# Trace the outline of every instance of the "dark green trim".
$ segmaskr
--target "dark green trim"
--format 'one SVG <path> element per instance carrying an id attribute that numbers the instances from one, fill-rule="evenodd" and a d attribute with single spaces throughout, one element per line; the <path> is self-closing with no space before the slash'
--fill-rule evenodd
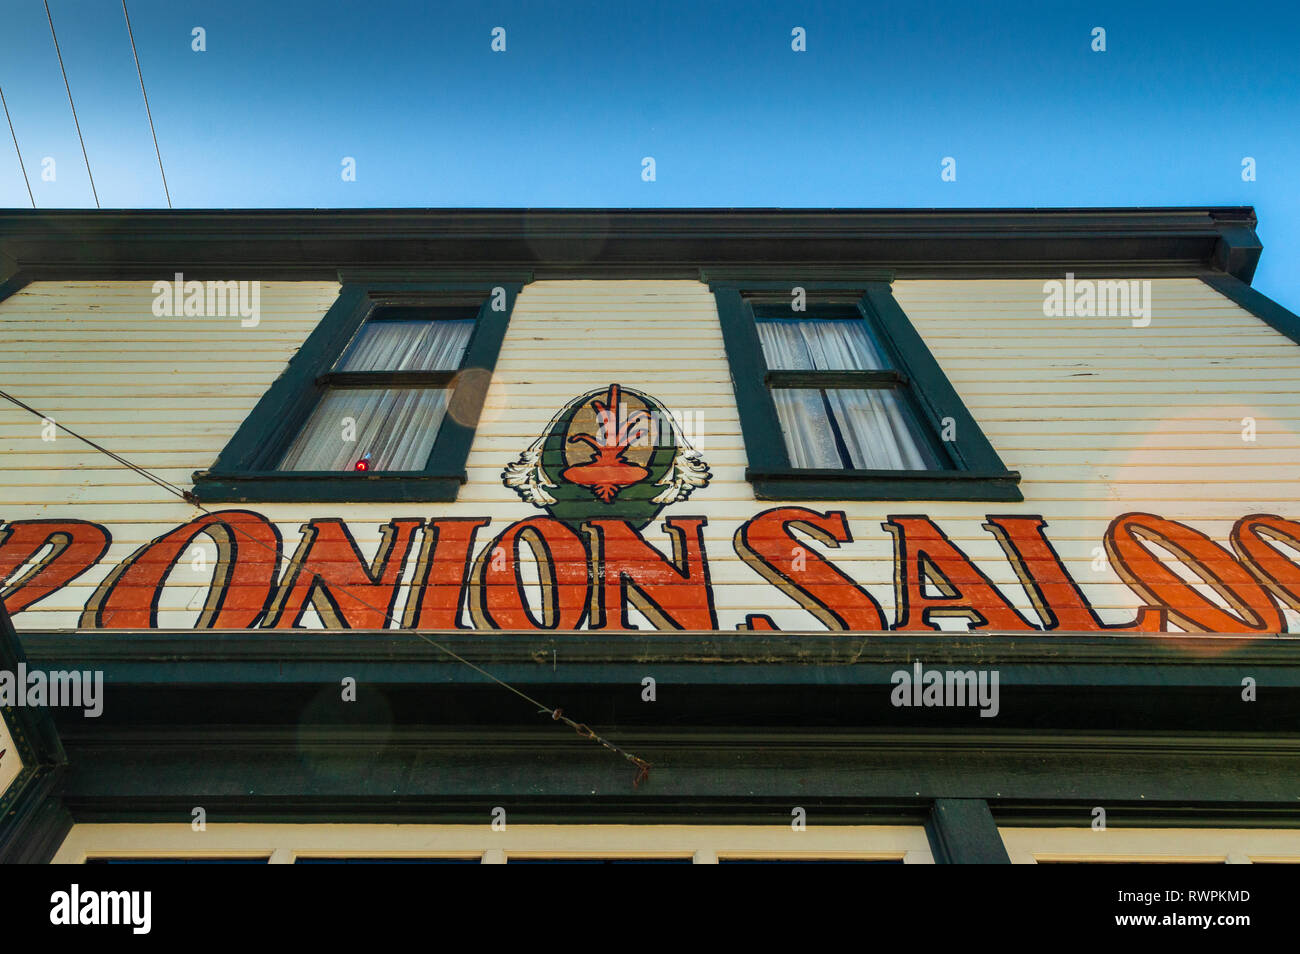
<path id="1" fill-rule="evenodd" d="M 765 500 L 957 500 L 999 502 L 1021 502 L 1024 498 L 1018 486 L 1019 472 L 985 474 L 951 470 L 919 471 L 798 470 L 759 472 L 746 468 L 746 478 L 752 484 L 756 499 Z"/>
<path id="2" fill-rule="evenodd" d="M 1269 298 L 1239 279 L 1227 274 L 1217 273 L 1205 273 L 1200 276 L 1203 282 L 1293 341 L 1300 344 L 1300 317 L 1283 306 Z"/>
<path id="3" fill-rule="evenodd" d="M 0 302 L 2 302 L 30 283 L 32 279 L 27 275 L 21 272 L 10 275 L 0 282 Z"/>
<path id="4" fill-rule="evenodd" d="M 274 470 L 276 464 L 330 386 L 447 386 L 468 368 L 492 373 L 522 281 L 429 281 L 420 273 L 407 273 L 406 277 L 342 284 L 340 295 L 277 380 L 270 387 L 208 470 L 194 472 L 195 493 L 202 502 L 453 502 L 466 478 L 465 466 L 487 390 L 487 379 L 455 389 L 423 471 L 354 473 Z M 457 373 L 403 372 L 357 375 L 331 371 L 373 308 L 422 302 L 444 303 L 472 301 L 478 308 L 476 325 Z M 505 311 L 493 311 L 491 297 L 496 286 L 505 290 Z"/>
<path id="5" fill-rule="evenodd" d="M 201 501 L 251 503 L 289 502 L 347 503 L 378 502 L 453 502 L 467 478 L 463 470 L 455 474 L 426 473 L 407 475 L 403 472 L 375 473 L 315 472 L 252 472 L 224 477 L 196 475 L 196 490 Z"/>
<path id="6" fill-rule="evenodd" d="M 752 729 L 729 732 L 662 727 L 649 732 L 596 721 L 592 727 L 653 765 L 648 783 L 633 787 L 634 770 L 617 756 L 543 719 L 493 731 L 465 724 L 439 729 L 394 727 L 376 721 L 384 710 L 374 687 L 362 686 L 358 704 L 369 697 L 368 724 L 358 724 L 339 706 L 329 713 L 321 704 L 337 683 L 300 696 L 297 710 L 272 728 L 234 725 L 97 727 L 93 733 L 68 732 L 73 763 L 65 800 L 77 821 L 139 819 L 187 821 L 193 805 L 206 806 L 210 820 L 447 822 L 488 819 L 491 806 L 504 804 L 512 820 L 645 823 L 659 819 L 695 823 L 788 823 L 793 805 L 807 809 L 810 823 L 887 823 L 880 815 L 920 823 L 935 798 L 981 799 L 994 804 L 1002 824 L 1070 818 L 1079 807 L 1106 806 L 1109 825 L 1206 825 L 1230 816 L 1238 826 L 1300 827 L 1292 780 L 1300 763 L 1294 741 L 1278 745 L 1190 742 L 1155 735 L 1117 740 L 1104 734 L 1066 741 L 1044 732 L 964 739 L 958 734 L 860 734 L 831 729 L 779 734 Z M 452 701 L 438 692 L 426 704 L 433 708 Z M 1091 817 L 1083 811 L 1071 821 L 1082 828 Z"/>
<path id="7" fill-rule="evenodd" d="M 882 269 L 864 272 L 858 269 L 847 271 L 831 268 L 811 269 L 812 274 L 805 274 L 801 268 L 797 276 L 787 281 L 773 280 L 774 269 L 761 267 L 733 268 L 700 268 L 701 280 L 714 289 L 728 289 L 743 292 L 750 301 L 765 305 L 790 303 L 793 289 L 798 287 L 817 292 L 818 303 L 841 304 L 854 304 L 860 299 L 863 289 L 873 282 L 891 282 L 894 272 Z M 816 278 L 817 273 L 832 277 Z M 742 276 L 755 276 L 751 279 Z"/>
<path id="8" fill-rule="evenodd" d="M 1255 232 L 1253 213 L 1250 219 L 1233 223 L 1224 220 L 1212 259 L 1213 268 L 1220 272 L 1248 284 L 1252 281 L 1262 250 L 1262 244 Z"/>
<path id="9" fill-rule="evenodd" d="M 746 473 L 757 499 L 822 500 L 959 500 L 1016 502 L 1024 500 L 1018 486 L 1020 474 L 1007 469 L 884 282 L 822 282 L 792 277 L 787 281 L 739 282 L 725 272 L 713 285 L 748 461 Z M 832 470 L 793 468 L 789 460 L 771 388 L 894 388 L 911 409 L 936 459 L 949 465 L 932 471 Z M 855 303 L 895 372 L 832 372 L 770 370 L 763 355 L 753 307 L 754 292 L 789 297 L 791 287 L 804 287 L 811 307 L 828 297 Z M 955 441 L 941 442 L 945 418 L 952 418 Z"/>
<path id="10" fill-rule="evenodd" d="M 19 796 L 5 812 L 0 825 L 0 864 L 45 864 L 52 859 L 73 824 L 72 817 L 63 800 L 66 766 L 59 766 L 54 768 L 43 768 L 27 783 Z"/>
<path id="11" fill-rule="evenodd" d="M 386 289 L 386 301 L 400 305 L 403 293 L 413 287 L 425 290 L 437 290 L 447 285 L 464 286 L 471 290 L 505 284 L 528 284 L 535 279 L 531 272 L 517 268 L 468 267 L 444 268 L 414 265 L 391 267 L 345 267 L 337 269 L 336 276 L 340 284 L 359 284 L 378 289 Z M 464 303 L 478 303 L 471 298 L 466 298 Z"/>
<path id="12" fill-rule="evenodd" d="M 935 799 L 985 799 L 1001 824 L 1089 824 L 1091 806 L 1105 805 L 1109 824 L 1300 827 L 1294 780 L 1300 776 L 1300 640 L 1290 638 L 1170 637 L 1072 634 L 722 633 L 428 633 L 431 639 L 653 763 L 650 780 L 636 788 L 627 762 L 566 729 L 411 632 L 112 632 L 25 634 L 31 664 L 45 668 L 101 668 L 109 688 L 102 718 L 55 712 L 71 761 L 64 800 L 77 821 L 187 821 L 194 804 L 207 807 L 209 820 L 473 823 L 503 804 L 514 821 L 569 823 L 788 823 L 791 806 L 805 807 L 811 824 L 923 824 Z M 998 669 L 1001 688 L 1000 716 L 891 706 L 892 674 L 920 658 L 927 668 Z M 348 675 L 358 681 L 357 703 L 341 703 L 338 681 Z M 657 702 L 641 702 L 641 679 L 650 674 L 658 680 Z M 1242 676 L 1258 680 L 1258 702 L 1240 700 Z"/>
<path id="13" fill-rule="evenodd" d="M 788 454 L 781 436 L 781 425 L 764 379 L 768 371 L 751 311 L 737 288 L 712 285 L 729 366 L 749 469 L 762 472 L 791 470 Z"/>
<path id="14" fill-rule="evenodd" d="M 824 631 L 591 631 L 277 630 L 99 630 L 26 632 L 21 637 L 32 665 L 48 668 L 101 668 L 131 664 L 133 679 L 153 672 L 159 681 L 201 679 L 200 664 L 267 664 L 267 673 L 306 664 L 340 662 L 382 667 L 393 677 L 409 672 L 415 680 L 430 678 L 412 668 L 419 662 L 459 666 L 418 634 L 427 635 L 465 659 L 484 666 L 523 666 L 536 675 L 552 669 L 552 662 L 595 667 L 690 664 L 700 669 L 699 677 L 718 682 L 761 676 L 763 666 L 781 666 L 813 684 L 822 684 L 834 673 L 867 673 L 872 666 L 893 667 L 920 658 L 937 666 L 970 666 L 982 660 L 1016 673 L 1034 672 L 1044 685 L 1117 686 L 1214 686 L 1241 667 L 1269 670 L 1272 685 L 1300 688 L 1300 636 L 1120 635 L 1058 631 L 1017 633 L 990 631 L 964 633 L 830 632 Z M 186 664 L 180 670 L 162 663 Z"/>
<path id="15" fill-rule="evenodd" d="M 448 387 L 454 380 L 459 371 L 390 371 L 386 372 L 327 372 L 318 376 L 316 382 L 322 386 L 348 389 L 361 388 Z"/>
<path id="16" fill-rule="evenodd" d="M 53 855 L 71 823 L 61 801 L 63 774 L 67 759 L 52 717 L 48 709 L 10 706 L 0 709 L 24 767 L 7 789 L 0 793 L 0 864 L 46 862 Z M 26 658 L 4 604 L 0 601 L 0 669 L 15 674 Z"/>
<path id="17" fill-rule="evenodd" d="M 984 800 L 965 798 L 941 798 L 935 800 L 926 827 L 935 863 L 1009 864 L 1010 860 L 988 805 Z"/>
<path id="18" fill-rule="evenodd" d="M 1237 828 L 1252 829 L 1267 828 L 1290 829 L 1300 828 L 1300 813 L 1282 802 L 1214 802 L 1193 798 L 1182 803 L 1164 802 L 1157 804 L 1127 803 L 1122 806 L 1105 805 L 1107 829 L 1157 828 Z M 1059 799 L 1048 802 L 1001 802 L 991 798 L 988 805 L 1000 827 L 1042 827 L 1091 829 L 1097 802 L 1087 803 L 1071 799 Z"/>
<path id="19" fill-rule="evenodd" d="M 905 385 L 909 382 L 906 376 L 895 370 L 879 371 L 817 371 L 795 370 L 770 370 L 765 373 L 764 382 L 770 388 L 794 389 L 805 388 L 887 389 Z"/>
<path id="20" fill-rule="evenodd" d="M 332 278 L 338 269 L 426 268 L 433 261 L 443 270 L 531 269 L 539 277 L 697 277 L 703 267 L 712 279 L 718 270 L 768 268 L 820 276 L 842 269 L 857 274 L 892 271 L 897 279 L 927 275 L 1034 276 L 1121 268 L 1128 278 L 1136 274 L 1194 274 L 1202 268 L 1223 268 L 1248 281 L 1259 254 L 1255 213 L 1250 207 L 990 209 L 502 209 L 144 210 L 11 210 L 0 212 L 0 252 L 40 279 L 159 279 L 180 270 L 189 278 Z"/>

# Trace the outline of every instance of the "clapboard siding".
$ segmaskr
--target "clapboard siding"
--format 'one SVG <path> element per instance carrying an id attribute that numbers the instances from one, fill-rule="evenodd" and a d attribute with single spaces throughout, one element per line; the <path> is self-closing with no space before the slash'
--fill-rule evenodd
<path id="1" fill-rule="evenodd" d="M 1026 616 L 1036 618 L 996 540 L 981 527 L 987 513 L 1044 515 L 1052 544 L 1105 620 L 1130 620 L 1139 601 L 1097 555 L 1109 520 L 1126 511 L 1146 511 L 1187 523 L 1223 544 L 1236 518 L 1260 510 L 1293 517 L 1300 462 L 1300 397 L 1293 385 L 1298 346 L 1195 279 L 1153 280 L 1151 325 L 1134 329 L 1129 319 L 1045 318 L 1040 281 L 914 281 L 896 283 L 895 294 L 1008 467 L 1022 472 L 1022 504 L 943 502 L 817 502 L 805 506 L 845 511 L 854 539 L 828 555 L 893 613 L 893 539 L 880 525 L 890 514 L 927 513 Z M 539 514 L 500 483 L 501 470 L 538 436 L 557 409 L 578 393 L 617 382 L 648 392 L 674 411 L 692 414 L 702 428 L 697 443 L 714 474 L 711 485 L 661 516 L 707 515 L 704 535 L 720 628 L 732 629 L 750 612 L 768 614 L 782 629 L 822 628 L 820 623 L 738 558 L 731 543 L 738 523 L 781 502 L 756 501 L 743 476 L 746 458 L 714 301 L 705 285 L 687 281 L 550 281 L 528 284 L 518 298 L 467 466 L 470 479 L 455 504 L 256 505 L 281 528 L 286 557 L 297 545 L 300 525 L 312 517 L 344 517 L 367 559 L 379 548 L 381 525 L 396 517 L 490 517 L 478 547 L 514 520 Z M 337 284 L 263 282 L 259 326 L 241 329 L 238 319 L 155 318 L 149 282 L 41 282 L 0 303 L 0 377 L 6 390 L 178 485 L 188 486 L 191 472 L 208 466 L 333 302 Z M 15 618 L 23 629 L 74 628 L 89 595 L 114 565 L 142 545 L 195 516 L 194 509 L 65 436 L 44 443 L 39 420 L 0 404 L 0 520 L 63 517 L 101 522 L 114 538 L 100 565 Z M 176 565 L 160 603 L 160 626 L 192 626 L 212 576 L 213 545 L 201 537 L 206 566 Z M 1241 440 L 1244 417 L 1256 419 L 1257 441 Z M 646 536 L 666 551 L 669 542 L 656 523 Z"/>

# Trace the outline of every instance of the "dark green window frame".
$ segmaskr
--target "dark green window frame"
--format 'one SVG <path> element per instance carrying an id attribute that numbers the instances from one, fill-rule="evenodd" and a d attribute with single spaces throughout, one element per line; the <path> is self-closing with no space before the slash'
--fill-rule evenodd
<path id="1" fill-rule="evenodd" d="M 486 392 L 519 291 L 532 276 L 447 281 L 373 280 L 343 275 L 339 297 L 237 431 L 209 469 L 194 473 L 194 495 L 203 502 L 452 502 L 467 479 L 465 466 Z M 422 471 L 294 471 L 274 469 L 329 387 L 391 379 L 390 385 L 409 382 L 427 384 L 435 378 L 453 391 L 426 465 Z M 458 372 L 342 374 L 333 370 L 368 316 L 378 308 L 423 306 L 452 307 L 476 305 L 476 322 Z M 457 376 L 470 368 L 488 372 L 457 387 Z M 504 290 L 505 310 L 492 310 L 497 288 Z"/>
<path id="2" fill-rule="evenodd" d="M 745 474 L 758 499 L 824 500 L 961 500 L 1014 502 L 1023 500 L 1019 473 L 1007 469 L 894 297 L 888 279 L 851 282 L 792 280 L 787 282 L 711 280 L 728 358 L 748 461 Z M 795 468 L 791 465 L 771 389 L 791 387 L 891 387 L 903 394 L 941 467 L 922 471 Z M 755 305 L 782 303 L 789 307 L 794 287 L 804 288 L 808 305 L 851 304 L 857 307 L 872 337 L 885 350 L 895 372 L 793 372 L 768 369 L 756 327 Z M 945 417 L 953 420 L 955 440 L 941 441 Z"/>

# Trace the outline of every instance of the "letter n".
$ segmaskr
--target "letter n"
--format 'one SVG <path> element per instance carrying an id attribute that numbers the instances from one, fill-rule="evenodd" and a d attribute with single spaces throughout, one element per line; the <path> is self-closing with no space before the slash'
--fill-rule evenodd
<path id="1" fill-rule="evenodd" d="M 302 526 L 302 540 L 268 612 L 267 628 L 297 628 L 308 605 L 313 606 L 327 629 L 386 629 L 400 590 L 399 585 L 415 531 L 423 525 L 423 519 L 393 519 L 381 528 L 381 540 L 374 560 L 369 567 L 345 524 L 339 518 L 323 518 L 310 521 Z"/>
<path id="2" fill-rule="evenodd" d="M 488 518 L 444 518 L 430 521 L 424 532 L 412 586 L 403 621 L 404 628 L 439 629 L 462 628 L 459 622 L 459 613 L 463 592 L 470 575 L 470 557 L 477 531 L 491 522 Z"/>
<path id="3" fill-rule="evenodd" d="M 706 517 L 676 517 L 667 519 L 662 527 L 672 540 L 673 555 L 671 563 L 624 520 L 594 519 L 583 525 L 591 540 L 593 565 L 599 568 L 593 596 L 590 629 L 622 630 L 633 629 L 628 617 L 628 603 L 634 605 L 657 629 L 716 630 L 718 625 L 712 597 L 702 531 L 707 522 Z"/>

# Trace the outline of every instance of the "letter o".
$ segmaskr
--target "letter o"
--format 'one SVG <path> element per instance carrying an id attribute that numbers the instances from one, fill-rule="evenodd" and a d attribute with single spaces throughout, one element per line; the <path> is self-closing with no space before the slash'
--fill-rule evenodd
<path id="1" fill-rule="evenodd" d="M 1105 544 L 1110 561 L 1123 581 L 1147 603 L 1167 607 L 1171 620 L 1190 632 L 1233 633 L 1263 633 L 1284 631 L 1285 625 L 1280 611 L 1270 595 L 1234 555 L 1202 533 L 1183 524 L 1146 513 L 1126 513 L 1114 519 L 1106 531 Z M 1234 611 L 1227 611 L 1212 602 L 1166 565 L 1146 547 L 1146 540 L 1167 549 L 1215 591 Z"/>

